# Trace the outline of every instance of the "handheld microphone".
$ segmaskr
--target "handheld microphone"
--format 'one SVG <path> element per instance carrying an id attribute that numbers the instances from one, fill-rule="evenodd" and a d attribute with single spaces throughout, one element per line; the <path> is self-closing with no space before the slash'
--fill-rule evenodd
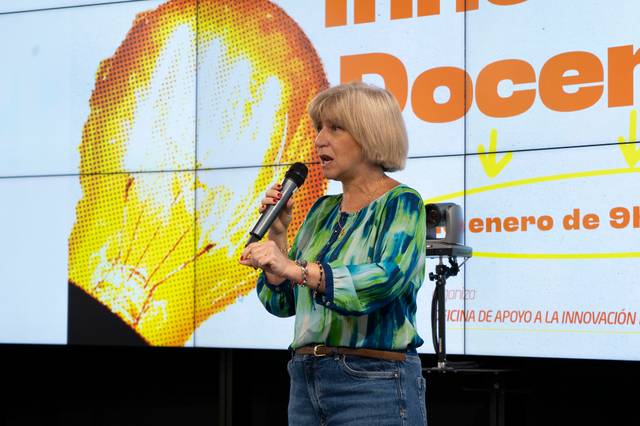
<path id="1" fill-rule="evenodd" d="M 268 205 L 256 224 L 250 232 L 250 237 L 246 245 L 253 243 L 262 239 L 264 235 L 285 206 L 288 201 L 293 194 L 304 182 L 308 173 L 307 167 L 301 163 L 294 163 L 286 173 L 283 181 L 281 190 L 282 196 L 274 205 Z"/>

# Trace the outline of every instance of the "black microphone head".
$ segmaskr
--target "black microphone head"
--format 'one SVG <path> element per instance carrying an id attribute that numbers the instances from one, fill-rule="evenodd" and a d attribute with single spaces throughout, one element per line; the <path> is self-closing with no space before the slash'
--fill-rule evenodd
<path id="1" fill-rule="evenodd" d="M 308 168 L 302 163 L 297 162 L 293 164 L 286 173 L 284 177 L 293 180 L 298 187 L 302 186 L 307 176 L 308 172 Z"/>

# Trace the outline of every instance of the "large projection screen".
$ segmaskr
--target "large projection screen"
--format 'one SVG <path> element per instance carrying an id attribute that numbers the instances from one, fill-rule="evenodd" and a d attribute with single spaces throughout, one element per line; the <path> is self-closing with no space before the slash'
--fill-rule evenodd
<path id="1" fill-rule="evenodd" d="M 446 281 L 447 352 L 453 354 L 640 360 L 640 280 L 636 271 L 640 265 L 640 148 L 636 129 L 640 91 L 640 34 L 635 27 L 640 5 L 636 0 L 573 0 L 553 3 L 531 0 L 285 0 L 7 1 L 0 4 L 0 50 L 4 59 L 0 72 L 0 236 L 0 343 L 93 344 L 286 349 L 292 339 L 293 320 L 269 316 L 254 294 L 257 272 L 237 264 L 249 230 L 258 218 L 257 206 L 266 188 L 282 179 L 291 162 L 307 162 L 311 174 L 297 195 L 291 239 L 312 203 L 321 195 L 341 192 L 341 185 L 323 179 L 312 144 L 315 132 L 306 113 L 306 105 L 320 89 L 358 79 L 390 89 L 402 107 L 410 139 L 408 166 L 392 176 L 419 191 L 426 203 L 454 202 L 465 211 L 465 243 L 475 251 L 459 275 Z M 434 283 L 426 279 L 419 294 L 418 327 L 425 344 L 418 351 L 431 354 L 430 306 Z M 427 272 L 434 271 L 436 260 L 430 259 Z"/>

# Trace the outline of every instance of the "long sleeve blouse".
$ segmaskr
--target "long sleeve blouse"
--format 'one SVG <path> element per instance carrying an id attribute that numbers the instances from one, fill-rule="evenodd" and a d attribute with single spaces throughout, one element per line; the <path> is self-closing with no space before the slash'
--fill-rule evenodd
<path id="1" fill-rule="evenodd" d="M 415 321 L 417 304 L 417 293 L 423 282 L 425 273 L 426 223 L 424 204 L 418 192 L 402 184 L 393 188 L 356 213 L 345 213 L 340 211 L 342 195 L 323 196 L 313 205 L 299 231 L 289 252 L 289 258 L 321 263 L 325 273 L 326 288 L 324 294 L 315 294 L 308 288 L 299 286 L 287 280 L 278 286 L 270 285 L 262 273 L 258 280 L 257 291 L 259 299 L 269 312 L 280 317 L 296 316 L 292 349 L 313 344 L 359 348 L 372 348 L 388 350 L 404 350 L 419 347 L 423 342 L 417 332 Z"/>

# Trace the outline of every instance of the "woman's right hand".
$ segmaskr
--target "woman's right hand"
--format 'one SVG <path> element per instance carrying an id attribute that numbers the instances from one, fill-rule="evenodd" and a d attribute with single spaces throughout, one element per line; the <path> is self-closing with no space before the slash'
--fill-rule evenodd
<path id="1" fill-rule="evenodd" d="M 292 219 L 292 210 L 294 203 L 293 198 L 290 198 L 278 216 L 274 221 L 269 229 L 270 237 L 286 236 L 287 229 Z M 261 214 L 265 211 L 268 205 L 275 205 L 276 203 L 282 196 L 281 192 L 282 186 L 281 184 L 276 184 L 267 190 L 265 196 L 262 200 L 259 210 Z"/>

